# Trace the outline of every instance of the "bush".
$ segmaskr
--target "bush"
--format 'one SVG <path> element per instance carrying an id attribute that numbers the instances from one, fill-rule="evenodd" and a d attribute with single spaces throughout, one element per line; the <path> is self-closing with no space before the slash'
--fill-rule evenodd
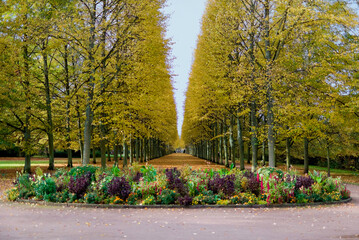
<path id="1" fill-rule="evenodd" d="M 245 174 L 247 179 L 247 190 L 252 193 L 258 196 L 260 192 L 260 185 L 259 176 L 252 173 L 248 174 Z"/>
<path id="2" fill-rule="evenodd" d="M 175 180 L 179 178 L 181 174 L 177 169 L 178 168 L 175 168 L 171 169 L 167 169 L 165 170 L 165 174 L 167 178 L 168 182 L 168 188 L 173 189 L 175 189 Z"/>
<path id="3" fill-rule="evenodd" d="M 148 197 L 142 201 L 142 204 L 145 205 L 152 205 L 156 204 L 155 198 L 154 196 L 150 196 Z"/>
<path id="4" fill-rule="evenodd" d="M 84 197 L 85 202 L 91 204 L 98 203 L 98 196 L 94 193 L 88 193 L 90 194 L 85 194 Z"/>
<path id="5" fill-rule="evenodd" d="M 210 189 L 209 191 L 205 191 L 201 194 L 198 195 L 193 198 L 193 204 L 197 205 L 200 204 L 216 204 L 219 199 L 220 199 L 219 195 L 214 195 L 212 191 Z"/>
<path id="6" fill-rule="evenodd" d="M 136 192 L 134 193 L 130 193 L 130 194 L 127 199 L 127 203 L 130 205 L 137 205 L 139 201 L 141 198 L 141 194 L 139 194 Z"/>
<path id="7" fill-rule="evenodd" d="M 137 173 L 133 176 L 132 181 L 138 183 L 143 176 L 143 173 L 139 172 L 135 172 Z"/>
<path id="8" fill-rule="evenodd" d="M 69 193 L 67 189 L 61 192 L 57 192 L 55 195 L 55 202 L 58 202 L 63 203 L 68 201 L 69 199 Z"/>
<path id="9" fill-rule="evenodd" d="M 217 205 L 227 205 L 231 204 L 231 201 L 229 200 L 218 200 L 217 203 Z"/>
<path id="10" fill-rule="evenodd" d="M 226 195 L 233 195 L 233 194 L 235 191 L 235 185 L 234 183 L 235 179 L 235 175 L 233 174 L 231 175 L 227 175 L 222 178 L 218 175 L 216 175 L 213 179 L 208 181 L 208 189 L 212 191 L 215 194 L 220 193 L 220 192 Z"/>
<path id="11" fill-rule="evenodd" d="M 141 173 L 143 174 L 143 180 L 149 182 L 155 181 L 157 173 L 157 171 L 154 167 L 150 165 L 151 166 L 145 167 L 144 165 L 141 169 Z"/>
<path id="12" fill-rule="evenodd" d="M 35 182 L 35 177 L 29 174 L 25 173 L 26 174 L 20 174 L 17 178 L 15 182 L 15 184 L 17 187 L 19 191 L 19 198 L 22 198 L 27 199 L 33 196 L 35 196 L 35 191 L 34 193 L 33 185 Z"/>
<path id="13" fill-rule="evenodd" d="M 34 187 L 36 197 L 39 199 L 43 199 L 44 198 L 48 195 L 50 195 L 54 193 L 56 193 L 56 185 L 55 181 L 51 178 L 44 178 L 46 179 L 41 179 L 37 181 Z"/>
<path id="14" fill-rule="evenodd" d="M 305 189 L 310 187 L 314 184 L 314 180 L 311 177 L 307 176 L 297 176 L 296 179 L 295 189 L 297 190 L 301 188 L 301 187 L 305 188 Z"/>
<path id="15" fill-rule="evenodd" d="M 173 204 L 174 204 L 178 196 L 178 194 L 174 191 L 169 189 L 165 189 L 160 192 L 162 193 L 157 196 L 157 203 L 166 205 Z"/>
<path id="16" fill-rule="evenodd" d="M 70 181 L 68 185 L 69 192 L 72 193 L 73 193 L 79 198 L 83 197 L 87 190 L 91 182 L 91 178 L 92 174 L 89 172 L 86 173 L 88 174 L 75 178 L 72 176 L 71 175 Z"/>
<path id="17" fill-rule="evenodd" d="M 350 198 L 350 192 L 351 191 L 347 190 L 346 186 L 345 189 L 341 190 L 341 193 L 342 199 L 346 199 Z"/>
<path id="18" fill-rule="evenodd" d="M 180 205 L 184 206 L 188 206 L 192 204 L 192 202 L 193 198 L 187 195 L 188 196 L 180 197 L 179 196 L 178 201 Z"/>
<path id="19" fill-rule="evenodd" d="M 83 166 L 72 168 L 68 173 L 69 176 L 73 176 L 75 179 L 79 177 L 83 176 L 89 173 L 91 173 L 90 177 L 91 176 L 95 176 L 96 171 L 98 168 L 94 166 L 90 165 L 85 165 L 87 166 Z"/>
<path id="20" fill-rule="evenodd" d="M 68 174 L 68 170 L 64 168 L 59 168 L 61 169 L 57 169 L 55 173 L 52 175 L 56 178 L 58 178 L 62 176 L 67 176 Z"/>
<path id="21" fill-rule="evenodd" d="M 112 196 L 117 196 L 124 200 L 126 200 L 131 192 L 131 187 L 124 177 L 116 177 L 112 179 L 112 180 L 108 185 L 108 193 Z"/>
<path id="22" fill-rule="evenodd" d="M 17 200 L 19 196 L 19 192 L 17 188 L 13 188 L 11 189 L 6 192 L 7 196 L 7 198 L 9 201 L 13 201 Z"/>
<path id="23" fill-rule="evenodd" d="M 182 180 L 182 179 L 179 178 L 181 174 L 176 168 L 172 168 L 174 169 L 166 169 L 165 172 L 167 178 L 168 184 L 168 188 L 172 190 L 177 190 L 177 192 L 184 196 L 187 194 L 187 190 Z"/>
<path id="24" fill-rule="evenodd" d="M 70 177 L 63 175 L 55 179 L 56 187 L 56 191 L 58 192 L 62 192 L 63 190 L 68 189 L 68 185 L 70 180 Z"/>

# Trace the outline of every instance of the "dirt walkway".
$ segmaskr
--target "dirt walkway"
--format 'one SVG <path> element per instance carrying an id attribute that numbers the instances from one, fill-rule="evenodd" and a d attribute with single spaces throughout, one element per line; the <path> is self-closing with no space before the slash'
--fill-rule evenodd
<path id="1" fill-rule="evenodd" d="M 359 186 L 347 185 L 352 192 L 353 201 L 346 205 L 280 209 L 119 209 L 90 209 L 40 206 L 25 204 L 0 202 L 0 239 L 134 239 L 247 239 L 359 239 Z M 189 164 L 197 168 L 212 167 L 219 166 L 187 155 L 176 154 L 151 161 L 152 166 L 164 168 L 176 166 L 180 167 Z"/>
<path id="2" fill-rule="evenodd" d="M 191 155 L 182 153 L 175 153 L 160 158 L 149 161 L 148 164 L 150 164 L 157 168 L 174 168 L 172 167 L 182 168 L 188 165 L 192 167 L 193 169 L 197 169 L 201 168 L 204 169 L 212 168 L 216 169 L 225 168 L 223 165 L 219 165 L 206 160 L 200 159 Z"/>

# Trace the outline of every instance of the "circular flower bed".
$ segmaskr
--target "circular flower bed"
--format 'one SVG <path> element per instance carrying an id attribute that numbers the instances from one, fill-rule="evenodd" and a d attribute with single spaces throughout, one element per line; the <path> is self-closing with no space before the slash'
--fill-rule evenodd
<path id="1" fill-rule="evenodd" d="M 294 172 L 286 172 L 273 168 L 260 168 L 255 173 L 233 169 L 222 169 L 218 171 L 211 170 L 200 170 L 194 171 L 188 166 L 182 170 L 175 169 L 158 170 L 151 166 L 139 166 L 135 164 L 124 171 L 116 167 L 104 170 L 91 166 L 77 167 L 70 170 L 62 169 L 57 170 L 53 175 L 44 174 L 39 167 L 34 175 L 24 174 L 19 174 L 15 182 L 15 187 L 7 191 L 8 200 L 13 201 L 24 199 L 63 203 L 115 204 L 130 205 L 180 205 L 184 206 L 195 205 L 263 205 L 291 203 L 333 202 L 350 198 L 350 193 L 342 183 L 340 178 L 326 177 L 325 173 L 313 172 L 306 176 L 299 176 Z"/>

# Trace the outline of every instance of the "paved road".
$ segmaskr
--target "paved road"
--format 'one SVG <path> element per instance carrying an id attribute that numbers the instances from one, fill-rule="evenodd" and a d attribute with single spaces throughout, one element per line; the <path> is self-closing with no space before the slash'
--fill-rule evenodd
<path id="1" fill-rule="evenodd" d="M 352 192 L 353 201 L 348 204 L 332 206 L 276 209 L 93 209 L 38 206 L 15 203 L 0 203 L 0 240 L 16 239 L 152 239 L 232 239 L 302 239 L 359 239 L 359 186 L 350 185 L 349 188 Z"/>

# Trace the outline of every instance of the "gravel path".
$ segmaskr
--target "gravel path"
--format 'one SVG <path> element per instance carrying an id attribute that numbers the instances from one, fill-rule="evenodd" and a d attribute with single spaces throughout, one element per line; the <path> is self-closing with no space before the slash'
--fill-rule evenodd
<path id="1" fill-rule="evenodd" d="M 14 203 L 0 203 L 0 239 L 132 239 L 247 239 L 359 239 L 359 186 L 349 185 L 348 187 L 352 192 L 353 201 L 348 204 L 332 206 L 274 209 L 96 209 L 53 207 Z"/>

